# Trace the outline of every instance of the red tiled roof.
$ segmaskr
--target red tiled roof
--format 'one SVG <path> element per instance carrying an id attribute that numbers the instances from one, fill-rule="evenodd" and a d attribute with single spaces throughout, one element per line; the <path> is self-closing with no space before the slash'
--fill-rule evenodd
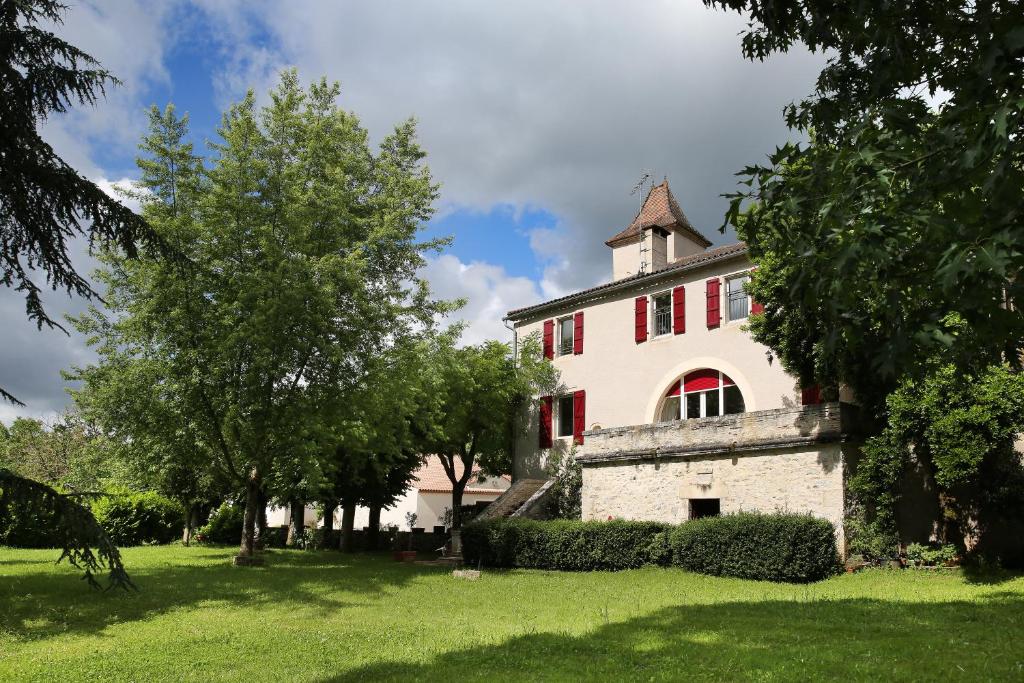
<path id="1" fill-rule="evenodd" d="M 443 493 L 451 493 L 452 485 L 438 456 L 430 455 L 416 473 L 412 487 L 420 492 Z M 501 493 L 508 488 L 511 481 L 509 477 L 505 475 L 499 478 L 487 477 L 483 483 L 476 483 L 481 468 L 475 466 L 471 477 L 463 493 Z M 464 470 L 461 460 L 455 459 L 455 475 L 460 478 Z M 498 481 L 503 481 L 504 485 L 499 487 Z"/>
<path id="2" fill-rule="evenodd" d="M 693 227 L 683 212 L 670 189 L 667 180 L 651 188 L 640 210 L 628 227 L 605 242 L 610 247 L 639 235 L 641 230 L 651 227 L 674 228 L 690 237 L 699 244 L 705 247 L 711 246 L 711 242 Z"/>
<path id="3" fill-rule="evenodd" d="M 519 320 L 532 313 L 546 309 L 573 303 L 608 290 L 627 287 L 637 283 L 656 280 L 679 271 L 685 271 L 701 267 L 710 263 L 740 256 L 746 254 L 746 246 L 743 241 L 734 244 L 722 246 L 679 259 L 652 273 L 641 273 L 600 285 L 542 303 L 509 311 L 506 315 L 506 319 Z"/>

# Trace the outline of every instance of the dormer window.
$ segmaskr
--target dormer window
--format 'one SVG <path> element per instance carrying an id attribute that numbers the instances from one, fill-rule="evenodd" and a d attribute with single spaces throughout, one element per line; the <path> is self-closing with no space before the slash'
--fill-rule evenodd
<path id="1" fill-rule="evenodd" d="M 559 319 L 558 323 L 559 331 L 559 355 L 572 355 L 574 352 L 574 321 L 572 316 Z"/>

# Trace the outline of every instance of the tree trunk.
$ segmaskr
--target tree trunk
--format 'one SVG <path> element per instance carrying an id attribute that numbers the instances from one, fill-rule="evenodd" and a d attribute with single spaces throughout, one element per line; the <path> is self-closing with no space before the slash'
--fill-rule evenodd
<path id="1" fill-rule="evenodd" d="M 325 503 L 324 506 L 323 527 L 325 540 L 327 539 L 334 528 L 334 516 L 337 506 L 335 503 Z"/>
<path id="2" fill-rule="evenodd" d="M 343 552 L 354 552 L 354 521 L 356 509 L 355 503 L 343 503 L 343 509 L 340 548 Z"/>
<path id="3" fill-rule="evenodd" d="M 191 504 L 186 507 L 185 520 L 182 542 L 186 547 L 190 545 L 195 529 L 198 524 L 199 512 L 197 504 Z"/>
<path id="4" fill-rule="evenodd" d="M 466 485 L 466 481 L 457 481 L 453 482 L 452 495 L 452 529 L 456 531 L 460 530 L 462 526 L 462 514 L 461 510 L 464 490 Z"/>
<path id="5" fill-rule="evenodd" d="M 369 509 L 369 516 L 367 538 L 367 549 L 373 551 L 378 550 L 379 544 L 379 532 L 381 509 L 381 505 L 372 505 Z"/>
<path id="6" fill-rule="evenodd" d="M 299 543 L 304 529 L 304 520 L 305 504 L 303 500 L 294 497 L 290 502 L 290 519 L 286 543 L 286 547 L 293 547 Z"/>
<path id="7" fill-rule="evenodd" d="M 242 537 L 238 557 L 243 558 L 242 565 L 254 557 L 255 545 L 255 530 L 261 486 L 261 476 L 258 468 L 252 468 L 246 484 L 246 503 L 243 521 Z"/>
<path id="8" fill-rule="evenodd" d="M 266 510 L 268 501 L 266 493 L 261 487 L 258 500 L 258 506 L 255 530 L 255 545 L 257 549 L 262 549 L 266 547 L 267 539 L 267 523 Z"/>

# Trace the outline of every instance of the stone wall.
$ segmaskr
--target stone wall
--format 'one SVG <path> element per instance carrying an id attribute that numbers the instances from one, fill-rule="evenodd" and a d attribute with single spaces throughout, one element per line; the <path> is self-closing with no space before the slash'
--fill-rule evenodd
<path id="1" fill-rule="evenodd" d="M 838 403 L 818 406 L 786 408 L 716 418 L 590 431 L 576 454 L 583 467 L 583 519 L 606 519 L 610 517 L 679 523 L 689 519 L 691 499 L 720 499 L 721 514 L 743 511 L 775 511 L 806 512 L 829 520 L 837 527 L 839 548 L 843 550 L 844 477 L 841 411 Z"/>

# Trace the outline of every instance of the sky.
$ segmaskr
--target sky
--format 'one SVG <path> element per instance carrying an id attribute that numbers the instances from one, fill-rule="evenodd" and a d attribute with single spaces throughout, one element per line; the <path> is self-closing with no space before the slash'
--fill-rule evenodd
<path id="1" fill-rule="evenodd" d="M 424 228 L 424 236 L 452 235 L 454 242 L 443 254 L 431 256 L 423 273 L 439 297 L 468 299 L 457 317 L 467 323 L 465 343 L 510 336 L 501 323 L 505 312 L 610 280 L 611 254 L 604 241 L 630 223 L 641 199 L 630 193 L 643 173 L 666 179 L 691 222 L 715 244 L 733 243 L 736 235 L 718 232 L 728 202 L 720 195 L 736 190 L 735 173 L 794 137 L 781 120 L 783 106 L 810 93 L 824 58 L 798 49 L 757 63 L 742 59 L 739 37 L 747 22 L 741 15 L 708 9 L 698 0 L 552 2 L 539 0 L 507 2 L 400 0 L 367 3 L 242 0 L 72 0 L 63 25 L 53 30 L 97 59 L 123 82 L 94 107 L 79 107 L 46 123 L 42 134 L 74 168 L 108 189 L 136 178 L 135 156 L 149 106 L 172 104 L 189 115 L 197 150 L 214 140 L 221 112 L 251 89 L 264 100 L 282 69 L 296 67 L 304 83 L 323 77 L 341 84 L 340 106 L 355 112 L 376 141 L 410 116 L 415 117 L 431 171 L 442 187 L 436 215 Z M 51 419 L 69 403 L 60 371 L 95 358 L 82 337 L 36 327 L 25 319 L 23 298 L 0 289 L 0 384 L 27 403 L 24 408 L 0 403 L 0 422 L 23 416 Z M 87 304 L 57 291 L 45 299 L 50 311 L 76 313 Z M 84 245 L 79 245 L 77 263 L 91 267 Z"/>

